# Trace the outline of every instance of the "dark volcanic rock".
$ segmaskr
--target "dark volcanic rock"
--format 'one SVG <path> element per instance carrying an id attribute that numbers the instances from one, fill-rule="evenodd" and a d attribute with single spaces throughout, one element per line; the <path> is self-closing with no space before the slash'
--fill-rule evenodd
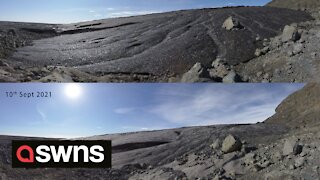
<path id="1" fill-rule="evenodd" d="M 70 67 L 76 67 L 80 70 L 92 73 L 146 73 L 151 75 L 160 76 L 171 74 L 181 75 L 189 70 L 198 61 L 206 67 L 210 67 L 211 63 L 218 56 L 225 60 L 229 65 L 235 65 L 252 59 L 257 48 L 263 43 L 257 40 L 257 36 L 261 39 L 272 37 L 280 33 L 285 25 L 306 20 L 311 18 L 307 13 L 284 9 L 277 9 L 269 7 L 239 7 L 235 8 L 207 9 L 182 11 L 133 17 L 102 20 L 90 22 L 60 26 L 57 31 L 62 35 L 56 37 L 34 41 L 32 46 L 21 48 L 8 60 L 13 64 L 19 64 L 29 67 L 33 66 L 60 65 Z M 222 27 L 225 20 L 231 16 L 238 20 L 243 27 L 235 31 L 228 31 Z"/>

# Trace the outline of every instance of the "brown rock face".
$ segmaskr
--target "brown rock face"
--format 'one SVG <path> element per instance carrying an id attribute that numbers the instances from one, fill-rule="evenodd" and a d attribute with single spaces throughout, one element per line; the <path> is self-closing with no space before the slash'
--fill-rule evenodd
<path id="1" fill-rule="evenodd" d="M 319 7 L 320 7 L 320 1 L 318 0 L 273 0 L 273 1 L 267 4 L 267 6 L 278 7 L 282 8 L 297 9 L 301 10 L 306 9 L 313 9 Z"/>
<path id="2" fill-rule="evenodd" d="M 320 124 L 320 83 L 309 83 L 302 89 L 286 98 L 276 109 L 276 114 L 265 121 L 267 123 L 283 124 L 291 128 L 298 128 L 311 127 L 316 126 Z"/>

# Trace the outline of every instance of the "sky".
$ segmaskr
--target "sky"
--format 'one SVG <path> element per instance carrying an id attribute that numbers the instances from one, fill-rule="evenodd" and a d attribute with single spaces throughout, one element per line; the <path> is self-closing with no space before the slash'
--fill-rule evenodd
<path id="1" fill-rule="evenodd" d="M 275 113 L 275 109 L 280 102 L 290 94 L 302 88 L 303 84 L 206 84 L 4 84 L 0 83 L 0 135 L 11 135 L 45 137 L 68 138 L 80 137 L 127 132 L 157 130 L 193 126 L 224 124 L 237 124 L 261 122 Z M 20 97 L 20 92 L 24 93 L 39 92 L 51 92 L 52 98 L 30 98 Z M 7 92 L 18 92 L 12 98 L 7 96 Z"/>
<path id="2" fill-rule="evenodd" d="M 170 11 L 186 9 L 208 8 L 228 6 L 237 6 L 241 5 L 252 6 L 261 6 L 266 4 L 270 0 L 190 0 L 2 0 L 0 8 L 0 21 L 36 22 L 49 23 L 72 23 L 100 19 L 116 17 L 121 17 Z"/>

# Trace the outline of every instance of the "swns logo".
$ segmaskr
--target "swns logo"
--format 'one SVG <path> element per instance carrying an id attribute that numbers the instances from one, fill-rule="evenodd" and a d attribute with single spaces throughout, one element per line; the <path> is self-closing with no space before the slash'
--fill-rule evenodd
<path id="1" fill-rule="evenodd" d="M 111 168 L 111 141 L 52 141 L 12 141 L 12 167 L 15 168 Z"/>

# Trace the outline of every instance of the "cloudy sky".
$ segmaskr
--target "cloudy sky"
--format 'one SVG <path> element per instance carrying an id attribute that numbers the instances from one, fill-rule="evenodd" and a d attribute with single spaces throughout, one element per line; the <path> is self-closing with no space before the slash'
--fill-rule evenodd
<path id="1" fill-rule="evenodd" d="M 303 87 L 303 84 L 263 84 L 234 84 L 230 85 L 216 84 L 76 84 L 0 84 L 0 134 L 7 135 L 39 136 L 46 137 L 79 137 L 114 133 L 138 131 L 163 129 L 190 126 L 222 124 L 249 123 L 260 122 L 273 115 L 276 107 L 283 99 L 293 92 Z M 52 98 L 21 98 L 17 97 L 7 98 L 6 92 L 27 92 L 48 91 L 52 92 Z"/>
<path id="2" fill-rule="evenodd" d="M 76 22 L 107 18 L 128 16 L 153 13 L 158 12 L 164 12 L 185 9 L 204 8 L 228 6 L 248 5 L 261 6 L 266 4 L 269 0 L 191 0 L 2 0 L 0 8 L 0 20 L 5 21 L 39 22 L 50 23 L 65 23 Z"/>

